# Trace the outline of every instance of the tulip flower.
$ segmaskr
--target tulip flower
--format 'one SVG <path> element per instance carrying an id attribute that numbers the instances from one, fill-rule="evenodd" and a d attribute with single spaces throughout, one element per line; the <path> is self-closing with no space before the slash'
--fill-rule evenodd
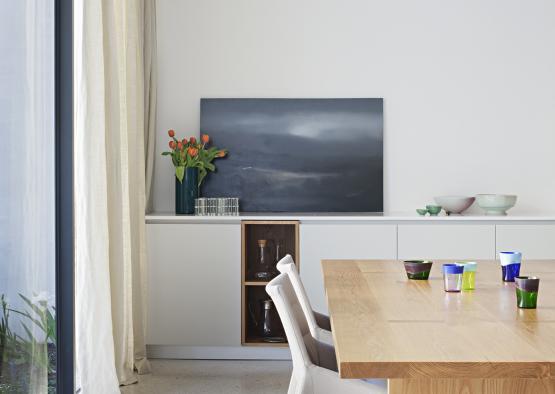
<path id="1" fill-rule="evenodd" d="M 188 150 L 188 154 L 192 157 L 196 157 L 198 153 L 198 149 L 197 149 L 193 147 L 189 147 Z"/>
<path id="2" fill-rule="evenodd" d="M 179 140 L 176 137 L 176 133 L 172 128 L 167 131 L 170 138 L 169 145 L 171 151 L 162 152 L 162 156 L 170 156 L 172 163 L 176 169 L 176 177 L 180 180 L 184 177 L 179 175 L 183 175 L 185 168 L 199 168 L 204 171 L 199 171 L 199 178 L 198 185 L 200 186 L 208 173 L 207 169 L 211 171 L 215 171 L 215 167 L 212 161 L 217 158 L 221 158 L 227 156 L 227 150 L 207 146 L 211 141 L 209 134 L 200 134 L 199 141 L 193 136 Z"/>

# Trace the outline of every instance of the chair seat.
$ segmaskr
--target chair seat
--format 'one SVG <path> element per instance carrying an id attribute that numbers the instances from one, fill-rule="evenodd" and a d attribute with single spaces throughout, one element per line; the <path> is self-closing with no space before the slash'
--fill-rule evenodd
<path id="1" fill-rule="evenodd" d="M 314 316 L 317 324 L 320 328 L 330 331 L 331 331 L 331 325 L 329 316 L 323 314 L 315 311 L 313 311 Z"/>
<path id="2" fill-rule="evenodd" d="M 370 379 L 366 380 L 360 379 L 342 379 L 334 372 L 316 367 L 311 367 L 308 372 L 312 379 L 311 379 L 313 386 L 304 390 L 293 390 L 289 393 L 316 394 L 336 394 L 340 393 L 357 394 L 387 394 L 388 390 L 388 383 L 387 379 Z"/>
<path id="3" fill-rule="evenodd" d="M 316 339 L 321 342 L 331 346 L 334 346 L 333 337 L 332 332 L 321 328 L 318 328 L 317 333 L 317 337 Z"/>
<path id="4" fill-rule="evenodd" d="M 320 341 L 316 341 L 315 343 L 317 351 L 317 360 L 313 360 L 314 363 L 319 366 L 330 370 L 338 373 L 338 368 L 335 350 L 334 346 Z"/>

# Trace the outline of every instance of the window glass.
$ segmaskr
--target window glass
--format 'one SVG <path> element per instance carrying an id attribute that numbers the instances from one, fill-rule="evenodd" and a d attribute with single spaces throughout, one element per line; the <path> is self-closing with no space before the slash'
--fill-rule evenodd
<path id="1" fill-rule="evenodd" d="M 0 0 L 0 269 L 0 393 L 38 393 L 55 392 L 56 371 L 55 288 L 55 161 L 54 139 L 55 135 L 54 116 L 54 0 Z"/>

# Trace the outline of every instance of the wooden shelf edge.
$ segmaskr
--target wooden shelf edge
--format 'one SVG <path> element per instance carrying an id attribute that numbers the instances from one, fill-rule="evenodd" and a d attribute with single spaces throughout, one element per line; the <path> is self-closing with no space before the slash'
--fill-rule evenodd
<path id="1" fill-rule="evenodd" d="M 297 225 L 299 224 L 299 220 L 241 220 L 241 224 L 250 225 Z"/>
<path id="2" fill-rule="evenodd" d="M 241 344 L 242 346 L 261 347 L 275 347 L 284 348 L 288 347 L 288 343 L 287 342 L 283 343 L 273 343 L 258 341 L 259 342 L 252 341 L 254 342 L 245 342 Z"/>
<path id="3" fill-rule="evenodd" d="M 246 281 L 242 283 L 244 284 L 242 285 L 247 286 L 265 286 L 270 282 L 268 281 Z"/>

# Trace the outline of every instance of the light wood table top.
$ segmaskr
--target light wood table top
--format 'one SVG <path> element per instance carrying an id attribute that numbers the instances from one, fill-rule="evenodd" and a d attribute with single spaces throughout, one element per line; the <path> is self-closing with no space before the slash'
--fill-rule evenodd
<path id="1" fill-rule="evenodd" d="M 492 379 L 523 378 L 553 381 L 555 377 L 555 261 L 523 261 L 520 275 L 534 275 L 540 278 L 538 309 L 525 311 L 516 307 L 515 283 L 502 283 L 499 262 L 479 261 L 476 276 L 476 290 L 457 293 L 447 293 L 443 291 L 442 264 L 448 261 L 434 262 L 429 281 L 407 280 L 402 261 L 347 260 L 323 260 L 322 265 L 326 292 L 340 374 L 342 378 L 433 379 L 437 378 L 462 379 Z"/>

